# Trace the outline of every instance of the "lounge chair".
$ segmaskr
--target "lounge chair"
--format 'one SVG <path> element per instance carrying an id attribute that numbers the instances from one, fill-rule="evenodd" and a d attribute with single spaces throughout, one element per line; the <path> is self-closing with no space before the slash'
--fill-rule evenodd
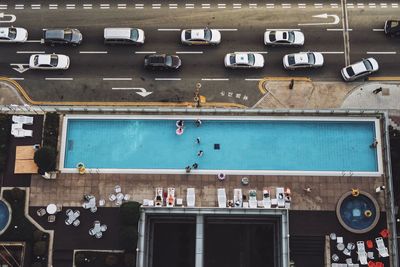
<path id="1" fill-rule="evenodd" d="M 382 237 L 379 237 L 375 238 L 375 240 L 377 245 L 377 249 L 379 253 L 380 257 L 389 257 L 388 249 L 386 248 Z"/>
<path id="2" fill-rule="evenodd" d="M 249 208 L 257 208 L 257 201 L 256 190 L 252 189 L 254 190 L 249 190 Z"/>
<path id="3" fill-rule="evenodd" d="M 364 241 L 357 241 L 357 252 L 359 260 L 362 266 L 363 265 L 367 265 L 368 263 L 367 258 L 367 254 L 365 250 L 365 246 Z"/>
<path id="4" fill-rule="evenodd" d="M 233 198 L 234 207 L 239 208 L 241 208 L 243 205 L 243 199 L 242 190 L 240 189 L 234 189 L 234 200 Z"/>
<path id="5" fill-rule="evenodd" d="M 288 188 L 287 187 L 284 194 L 285 198 L 285 207 L 286 209 L 290 209 L 291 203 L 291 190 Z"/>
<path id="6" fill-rule="evenodd" d="M 12 135 L 17 138 L 30 137 L 34 136 L 33 135 L 33 131 L 32 130 L 18 129 L 13 129 L 11 132 Z"/>
<path id="7" fill-rule="evenodd" d="M 167 193 L 166 206 L 169 207 L 174 207 L 175 203 L 175 188 L 169 188 L 167 189 Z"/>
<path id="8" fill-rule="evenodd" d="M 277 207 L 280 208 L 285 208 L 285 203 L 284 192 L 284 188 L 282 187 L 278 187 L 277 186 L 276 191 Z"/>
<path id="9" fill-rule="evenodd" d="M 264 188 L 263 191 L 263 207 L 266 208 L 271 208 L 271 202 L 270 193 L 268 189 Z"/>
<path id="10" fill-rule="evenodd" d="M 11 129 L 11 131 L 22 129 L 23 129 L 23 124 L 19 123 L 13 123 Z"/>
<path id="11" fill-rule="evenodd" d="M 156 207 L 162 207 L 164 203 L 163 202 L 163 188 L 156 188 L 155 197 L 155 198 L 154 202 Z"/>
<path id="12" fill-rule="evenodd" d="M 31 125 L 33 124 L 33 120 L 34 118 L 30 116 L 24 116 L 14 115 L 12 116 L 12 120 L 14 123 L 23 124 Z"/>
<path id="13" fill-rule="evenodd" d="M 195 207 L 195 188 L 187 188 L 187 200 L 186 198 L 187 203 L 187 207 Z"/>
<path id="14" fill-rule="evenodd" d="M 220 208 L 226 208 L 227 200 L 226 195 L 225 188 L 219 188 L 218 190 L 217 188 L 217 192 L 218 206 Z"/>

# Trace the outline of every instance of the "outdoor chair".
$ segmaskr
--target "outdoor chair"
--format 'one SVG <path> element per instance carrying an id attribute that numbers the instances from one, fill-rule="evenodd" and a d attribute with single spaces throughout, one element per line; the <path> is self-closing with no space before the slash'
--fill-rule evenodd
<path id="1" fill-rule="evenodd" d="M 61 212 L 62 210 L 62 204 L 56 204 L 57 208 L 57 212 Z"/>
<path id="2" fill-rule="evenodd" d="M 285 208 L 285 203 L 284 192 L 284 188 L 282 187 L 277 187 L 276 190 L 276 197 L 278 204 L 278 208 Z"/>
<path id="3" fill-rule="evenodd" d="M 384 263 L 380 262 L 376 262 L 375 265 L 377 267 L 384 267 Z"/>
<path id="4" fill-rule="evenodd" d="M 65 221 L 66 226 L 67 225 L 71 225 L 71 222 L 68 217 Z"/>
<path id="5" fill-rule="evenodd" d="M 114 194 L 110 194 L 109 197 L 110 202 L 111 201 L 115 201 L 116 199 L 116 195 Z"/>
<path id="6" fill-rule="evenodd" d="M 87 202 L 84 202 L 82 205 L 83 208 L 85 209 L 89 209 L 91 205 Z"/>
<path id="7" fill-rule="evenodd" d="M 107 230 L 107 225 L 104 224 L 100 226 L 101 231 L 103 232 Z"/>
<path id="8" fill-rule="evenodd" d="M 389 257 L 388 250 L 385 246 L 384 242 L 382 237 L 379 237 L 375 238 L 375 240 L 377 245 L 377 249 L 379 253 L 380 257 Z"/>
<path id="9" fill-rule="evenodd" d="M 352 265 L 353 264 L 352 259 L 353 258 L 347 258 L 346 261 L 347 266 L 348 265 Z"/>
<path id="10" fill-rule="evenodd" d="M 347 245 L 347 249 L 351 251 L 352 250 L 354 250 L 355 246 L 355 244 L 353 243 L 348 243 Z"/>
<path id="11" fill-rule="evenodd" d="M 268 189 L 266 188 L 264 188 L 263 191 L 263 207 L 266 208 L 271 208 L 271 202 L 270 193 Z"/>
<path id="12" fill-rule="evenodd" d="M 102 237 L 102 232 L 100 231 L 101 232 L 97 232 L 95 235 L 95 237 L 99 239 L 100 238 Z"/>
<path id="13" fill-rule="evenodd" d="M 122 200 L 118 200 L 118 198 L 115 203 L 116 206 L 120 206 L 122 204 Z"/>
<path id="14" fill-rule="evenodd" d="M 187 207 L 195 207 L 195 188 L 187 188 L 187 197 L 186 201 L 187 203 Z"/>
<path id="15" fill-rule="evenodd" d="M 97 211 L 97 207 L 95 206 L 91 208 L 90 207 L 90 211 L 93 213 L 95 213 Z"/>
<path id="16" fill-rule="evenodd" d="M 359 260 L 362 265 L 366 265 L 368 264 L 367 259 L 367 254 L 365 250 L 365 246 L 364 241 L 357 241 L 357 252 Z"/>
<path id="17" fill-rule="evenodd" d="M 94 235 L 95 235 L 94 229 L 92 228 L 90 229 L 89 230 L 89 235 L 93 236 Z"/>
<path id="18" fill-rule="evenodd" d="M 129 200 L 131 196 L 129 194 L 125 194 L 123 199 L 124 201 L 128 201 Z"/>
<path id="19" fill-rule="evenodd" d="M 105 200 L 104 199 L 100 199 L 99 202 L 99 206 L 101 207 L 105 205 Z"/>
<path id="20" fill-rule="evenodd" d="M 217 192 L 218 206 L 220 208 L 226 208 L 226 204 L 227 202 L 225 188 L 219 188 L 218 190 L 217 188 Z"/>
<path id="21" fill-rule="evenodd" d="M 373 247 L 373 241 L 371 240 L 367 240 L 366 243 L 368 249 L 372 249 Z"/>
<path id="22" fill-rule="evenodd" d="M 73 223 L 74 226 L 76 227 L 80 225 L 80 220 L 76 219 Z"/>
<path id="23" fill-rule="evenodd" d="M 249 208 L 257 208 L 258 201 L 257 203 L 257 201 L 256 190 L 249 190 Z"/>
<path id="24" fill-rule="evenodd" d="M 48 218 L 48 222 L 51 223 L 55 222 L 56 218 L 56 216 L 54 215 L 49 215 Z"/>
<path id="25" fill-rule="evenodd" d="M 80 211 L 78 210 L 77 209 L 74 213 L 76 217 L 79 217 L 80 215 Z"/>
<path id="26" fill-rule="evenodd" d="M 164 203 L 163 200 L 163 188 L 161 187 L 157 188 L 156 187 L 155 194 L 155 206 L 158 207 L 162 207 Z"/>
<path id="27" fill-rule="evenodd" d="M 242 191 L 239 187 L 239 189 L 234 189 L 234 194 L 233 199 L 234 207 L 241 208 L 243 205 L 243 196 Z"/>
<path id="28" fill-rule="evenodd" d="M 116 185 L 114 189 L 115 191 L 115 193 L 121 193 L 121 187 L 118 185 Z"/>
<path id="29" fill-rule="evenodd" d="M 374 252 L 367 252 L 367 255 L 368 259 L 374 259 Z"/>
<path id="30" fill-rule="evenodd" d="M 44 216 L 46 214 L 46 210 L 43 208 L 41 208 L 37 210 L 37 215 L 40 217 Z"/>
<path id="31" fill-rule="evenodd" d="M 349 249 L 345 248 L 343 251 L 343 254 L 347 256 L 351 256 L 351 251 Z"/>
<path id="32" fill-rule="evenodd" d="M 167 196 L 166 205 L 168 207 L 174 207 L 175 203 L 175 188 L 170 187 L 170 188 L 167 189 L 167 194 L 168 192 Z"/>
<path id="33" fill-rule="evenodd" d="M 332 257 L 332 261 L 336 262 L 339 261 L 339 256 L 337 254 L 333 254 Z"/>
<path id="34" fill-rule="evenodd" d="M 12 117 L 12 121 L 15 123 L 30 125 L 34 124 L 33 123 L 33 120 L 34 118 L 30 116 L 25 116 L 13 115 Z"/>

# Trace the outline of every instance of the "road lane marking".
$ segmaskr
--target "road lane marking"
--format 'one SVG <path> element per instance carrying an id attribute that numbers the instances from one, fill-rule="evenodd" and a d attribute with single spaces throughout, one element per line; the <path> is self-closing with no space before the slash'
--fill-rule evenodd
<path id="1" fill-rule="evenodd" d="M 160 9 L 161 8 L 161 4 L 152 4 L 152 8 L 155 9 Z"/>
<path id="2" fill-rule="evenodd" d="M 110 4 L 100 4 L 100 9 L 109 9 L 110 8 Z"/>
<path id="3" fill-rule="evenodd" d="M 217 8 L 222 9 L 226 8 L 226 4 L 217 4 Z"/>
<path id="4" fill-rule="evenodd" d="M 138 9 L 143 9 L 144 8 L 144 4 L 135 4 L 135 8 Z"/>
<path id="5" fill-rule="evenodd" d="M 282 28 L 278 29 L 274 29 L 268 28 L 270 29 L 266 29 L 266 31 L 301 31 L 301 29 L 293 29 L 285 28 L 287 29 Z"/>
<path id="6" fill-rule="evenodd" d="M 266 4 L 266 8 L 268 9 L 273 8 L 276 6 L 273 4 Z"/>
<path id="7" fill-rule="evenodd" d="M 117 8 L 120 9 L 126 9 L 127 7 L 127 5 L 125 4 L 117 4 Z"/>
<path id="8" fill-rule="evenodd" d="M 343 31 L 343 28 L 328 28 L 325 30 L 330 31 Z M 353 31 L 353 29 L 347 29 L 347 31 Z"/>
<path id="9" fill-rule="evenodd" d="M 15 4 L 15 9 L 17 10 L 24 9 L 24 4 Z"/>
<path id="10" fill-rule="evenodd" d="M 28 40 L 25 42 L 32 43 L 39 43 L 42 41 L 40 40 Z"/>
<path id="11" fill-rule="evenodd" d="M 185 8 L 189 9 L 193 9 L 194 8 L 194 4 L 185 4 Z"/>
<path id="12" fill-rule="evenodd" d="M 5 10 L 9 7 L 8 6 L 7 4 L 1 4 L 0 7 L 0 9 Z"/>
<path id="13" fill-rule="evenodd" d="M 53 10 L 54 9 L 58 9 L 58 4 L 49 4 L 49 9 Z"/>
<path id="14" fill-rule="evenodd" d="M 377 32 L 383 32 L 384 31 L 383 27 L 382 29 L 372 29 L 372 31 Z"/>
<path id="15" fill-rule="evenodd" d="M 109 52 L 107 51 L 79 51 L 80 54 L 106 54 Z"/>
<path id="16" fill-rule="evenodd" d="M 46 52 L 44 51 L 18 51 L 15 53 L 20 54 L 43 54 Z"/>
<path id="17" fill-rule="evenodd" d="M 176 51 L 176 54 L 203 54 L 203 51 Z"/>
<path id="18" fill-rule="evenodd" d="M 298 6 L 298 8 L 306 8 L 306 4 L 304 3 L 299 3 Z"/>
<path id="19" fill-rule="evenodd" d="M 233 7 L 235 9 L 239 8 L 240 9 L 241 8 L 241 4 L 236 3 L 236 5 L 234 2 Z"/>
<path id="20" fill-rule="evenodd" d="M 75 4 L 66 4 L 66 9 L 75 9 L 76 5 L 75 7 Z"/>
<path id="21" fill-rule="evenodd" d="M 182 79 L 180 78 L 155 78 L 156 81 L 179 81 Z"/>
<path id="22" fill-rule="evenodd" d="M 51 77 L 53 78 L 45 78 L 45 80 L 54 81 L 70 81 L 74 79 L 72 78 L 63 78 L 65 77 L 61 78 L 57 78 Z"/>
<path id="23" fill-rule="evenodd" d="M 393 55 L 398 53 L 394 51 L 389 51 L 375 52 L 367 51 L 367 54 L 376 54 L 389 55 Z"/>
<path id="24" fill-rule="evenodd" d="M 92 4 L 83 4 L 83 9 L 92 9 Z"/>
<path id="25" fill-rule="evenodd" d="M 258 78 L 245 78 L 245 81 L 260 81 L 264 79 Z"/>
<path id="26" fill-rule="evenodd" d="M 169 8 L 172 9 L 177 9 L 178 8 L 178 4 L 169 4 Z"/>
<path id="27" fill-rule="evenodd" d="M 325 54 L 344 54 L 344 51 L 326 51 L 322 52 L 320 52 L 318 53 Z"/>
<path id="28" fill-rule="evenodd" d="M 201 4 L 202 8 L 205 9 L 209 9 L 210 8 L 210 4 L 208 3 L 204 4 Z"/>
<path id="29" fill-rule="evenodd" d="M 17 80 L 24 80 L 24 78 L 16 77 L 14 78 L 10 78 L 8 79 Z"/>
<path id="30" fill-rule="evenodd" d="M 229 81 L 229 78 L 201 78 L 202 81 Z"/>
<path id="31" fill-rule="evenodd" d="M 31 4 L 31 9 L 40 9 L 41 8 L 41 4 Z"/>
<path id="32" fill-rule="evenodd" d="M 103 78 L 103 81 L 130 81 L 133 79 L 131 78 Z"/>
<path id="33" fill-rule="evenodd" d="M 135 54 L 154 54 L 157 52 L 153 51 L 135 51 Z"/>
<path id="34" fill-rule="evenodd" d="M 181 29 L 168 29 L 163 28 L 159 29 L 156 30 L 160 31 L 181 31 Z"/>
<path id="35" fill-rule="evenodd" d="M 238 31 L 238 29 L 216 29 L 214 30 L 223 31 Z"/>
<path id="36" fill-rule="evenodd" d="M 264 51 L 238 51 L 233 53 L 255 53 L 264 54 L 268 54 L 268 52 Z"/>

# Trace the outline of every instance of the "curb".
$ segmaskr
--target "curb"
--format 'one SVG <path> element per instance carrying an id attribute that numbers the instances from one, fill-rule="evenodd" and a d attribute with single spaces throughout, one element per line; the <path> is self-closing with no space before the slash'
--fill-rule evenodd
<path id="1" fill-rule="evenodd" d="M 80 102 L 72 101 L 63 101 L 65 102 L 57 101 L 36 101 L 30 98 L 28 94 L 19 83 L 14 80 L 10 79 L 6 77 L 0 77 L 0 81 L 3 81 L 12 84 L 18 92 L 25 100 L 25 101 L 31 105 L 41 105 L 56 106 L 54 105 L 63 106 L 146 106 L 177 107 L 181 107 L 194 108 L 195 104 L 194 102 L 131 102 L 92 102 L 84 101 Z M 211 107 L 230 108 L 239 108 L 243 109 L 248 107 L 241 104 L 225 102 L 210 102 L 208 103 L 202 103 L 202 107 L 213 108 Z"/>
<path id="2" fill-rule="evenodd" d="M 264 78 L 260 80 L 258 84 L 258 88 L 261 94 L 263 95 L 267 93 L 267 91 L 264 86 L 266 82 L 271 81 L 290 81 L 292 80 L 297 81 L 301 81 L 312 82 L 311 78 L 307 77 L 264 77 Z"/>

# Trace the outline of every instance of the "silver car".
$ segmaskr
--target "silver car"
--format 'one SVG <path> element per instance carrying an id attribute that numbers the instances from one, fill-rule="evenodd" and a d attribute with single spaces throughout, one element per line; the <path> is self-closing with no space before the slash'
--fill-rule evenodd
<path id="1" fill-rule="evenodd" d="M 237 53 L 230 53 L 226 55 L 224 60 L 225 66 L 225 67 L 230 68 L 263 68 L 264 66 L 264 59 L 263 55 L 259 53 L 239 52 Z"/>
<path id="2" fill-rule="evenodd" d="M 284 56 L 283 59 L 283 65 L 285 69 L 289 69 L 291 70 L 303 68 L 313 68 L 322 67 L 324 62 L 324 59 L 322 54 L 317 52 L 301 52 L 299 53 L 289 54 Z"/>
<path id="3" fill-rule="evenodd" d="M 64 69 L 64 70 L 68 69 L 70 64 L 70 60 L 68 56 L 59 54 L 33 54 L 35 55 L 31 55 L 29 62 L 29 68 L 32 69 L 54 70 Z"/>
<path id="4" fill-rule="evenodd" d="M 304 43 L 304 39 L 305 41 L 304 35 L 301 31 L 287 30 L 267 30 L 264 34 L 264 44 L 268 46 L 302 46 Z"/>
<path id="5" fill-rule="evenodd" d="M 379 70 L 379 66 L 377 61 L 373 58 L 371 57 L 358 62 L 343 68 L 341 71 L 342 76 L 345 81 L 352 81 L 356 79 L 370 75 L 370 74 Z"/>
<path id="6" fill-rule="evenodd" d="M 216 45 L 220 43 L 221 41 L 221 34 L 219 30 L 204 28 L 206 29 L 186 29 L 182 31 L 181 36 L 181 41 L 183 44 L 190 45 Z"/>
<path id="7" fill-rule="evenodd" d="M 15 43 L 22 43 L 27 41 L 28 37 L 28 33 L 26 29 L 25 28 L 15 27 L 0 27 L 0 42 Z"/>

